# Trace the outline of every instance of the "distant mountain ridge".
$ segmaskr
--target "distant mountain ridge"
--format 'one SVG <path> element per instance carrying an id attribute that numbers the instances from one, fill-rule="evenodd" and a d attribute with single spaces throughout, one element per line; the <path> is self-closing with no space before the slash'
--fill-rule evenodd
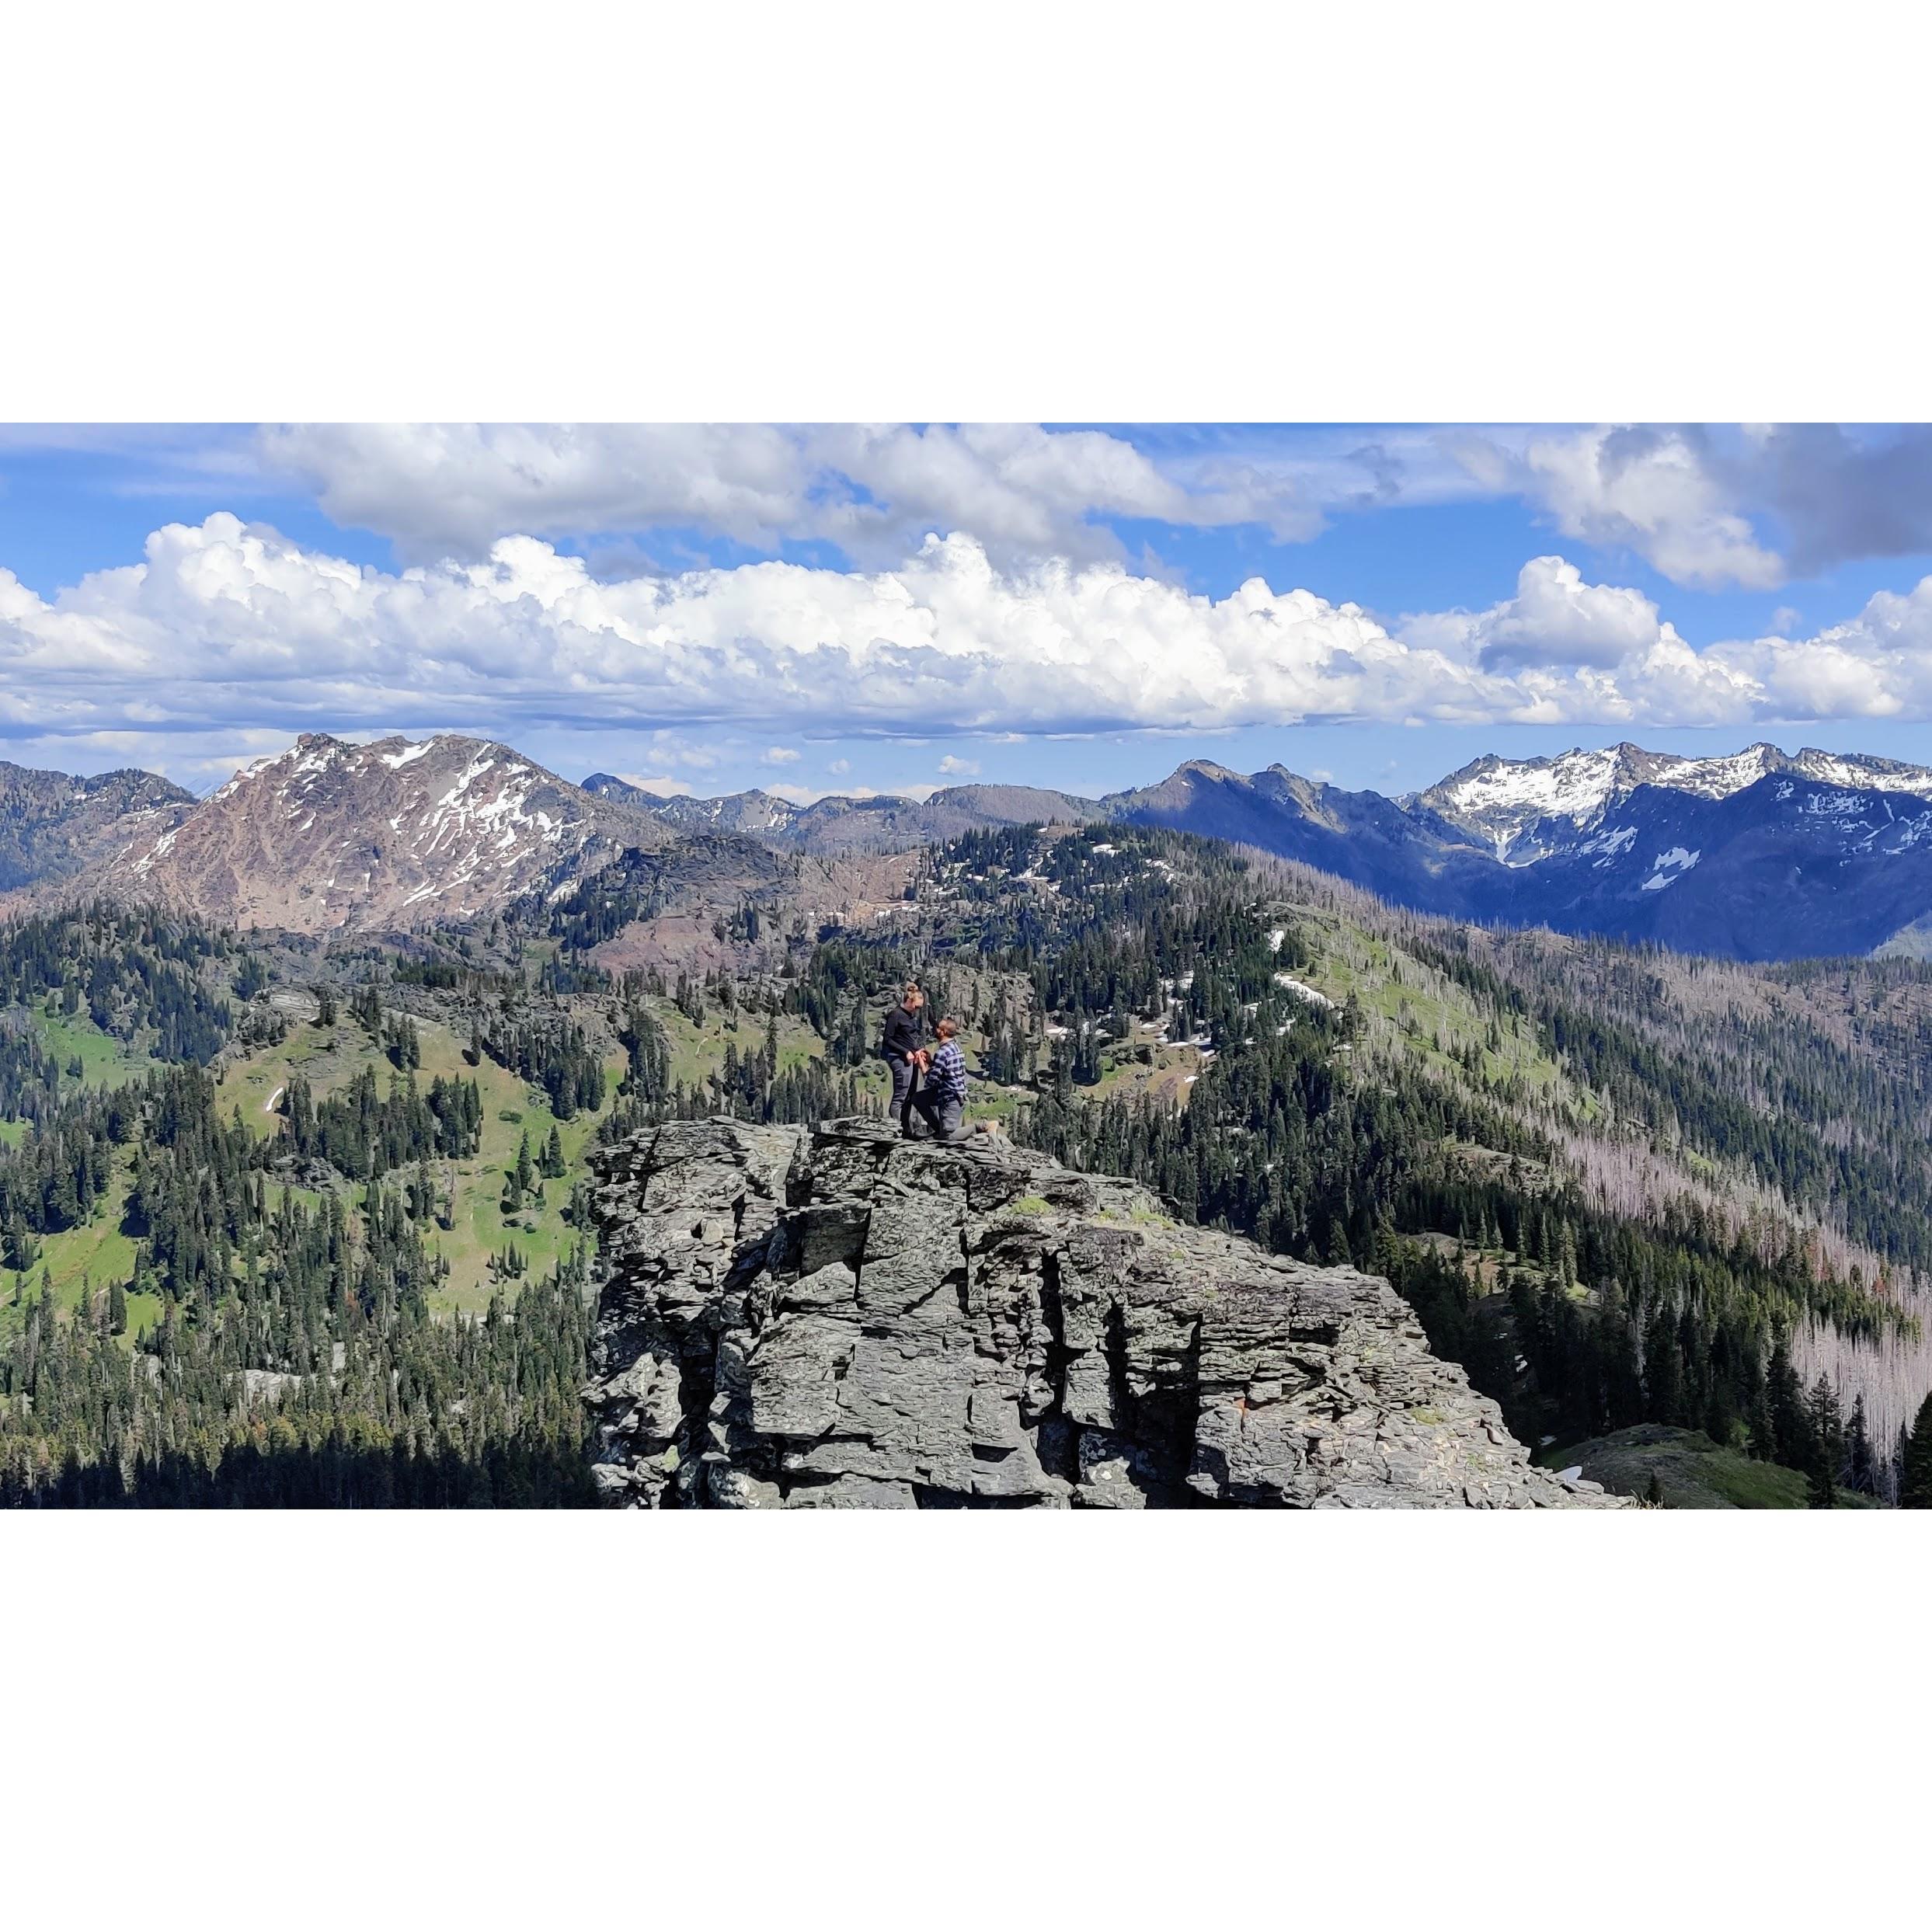
<path id="1" fill-rule="evenodd" d="M 1188 760 L 1160 783 L 1091 799 L 1024 786 L 951 788 L 927 799 L 827 799 L 799 808 L 757 792 L 719 799 L 636 800 L 677 824 L 733 823 L 770 843 L 813 850 L 894 849 L 955 836 L 971 825 L 1110 819 L 1171 827 L 1265 850 L 1342 877 L 1404 906 L 1458 917 L 1610 935 L 1746 959 L 1932 948 L 1931 769 L 1883 757 L 1756 743 L 1725 757 L 1693 758 L 1624 744 L 1519 761 L 1487 754 L 1425 790 L 1394 799 L 1307 778 L 1278 764 L 1246 775 L 1205 759 Z"/>
<path id="2" fill-rule="evenodd" d="M 1835 785 L 1925 794 L 1932 789 L 1932 771 L 1867 754 L 1837 755 L 1807 747 L 1794 756 L 1761 741 L 1728 757 L 1695 758 L 1649 752 L 1627 742 L 1595 751 L 1575 750 L 1552 757 L 1512 761 L 1492 754 L 1479 758 L 1427 790 L 1400 801 L 1406 806 L 1419 807 L 1467 831 L 1492 841 L 1498 857 L 1518 863 L 1541 855 L 1541 849 L 1519 849 L 1543 820 L 1560 820 L 1579 830 L 1589 830 L 1639 787 L 1646 785 L 1714 801 L 1728 797 L 1774 773 L 1787 773 Z"/>
<path id="3" fill-rule="evenodd" d="M 360 744 L 308 733 L 279 757 L 258 761 L 202 802 L 153 775 L 127 771 L 83 780 L 0 764 L 0 886 L 159 899 L 228 922 L 309 932 L 406 928 L 484 915 L 531 895 L 562 891 L 627 848 L 663 855 L 666 880 L 702 875 L 713 896 L 771 887 L 803 855 L 830 865 L 911 850 L 990 826 L 1112 820 L 1182 830 L 1283 855 L 1364 887 L 1398 905 L 1458 918 L 1620 937 L 1746 960 L 1932 949 L 1932 770 L 1892 759 L 1757 743 L 1726 757 L 1692 758 L 1625 744 L 1520 761 L 1485 755 L 1421 792 L 1394 798 L 1307 778 L 1279 764 L 1245 775 L 1204 759 L 1188 760 L 1160 783 L 1091 799 L 1047 788 L 977 784 L 943 788 L 922 801 L 894 795 L 831 795 L 801 805 L 760 789 L 708 799 L 658 796 L 605 771 L 576 785 L 503 744 L 453 734 Z"/>
<path id="4" fill-rule="evenodd" d="M 134 837 L 158 814 L 193 802 L 191 794 L 161 776 L 128 768 L 86 778 L 29 768 L 0 760 L 0 891 L 9 891 L 44 879 L 71 876 Z"/>
<path id="5" fill-rule="evenodd" d="M 1046 822 L 1081 823 L 1107 815 L 1099 802 L 1060 792 L 1025 786 L 973 785 L 939 789 L 922 802 L 896 794 L 830 795 L 799 806 L 759 789 L 705 799 L 683 795 L 661 796 L 601 771 L 585 778 L 583 789 L 600 797 L 615 799 L 684 830 L 730 830 L 823 855 L 904 850 L 990 825 Z"/>
<path id="6" fill-rule="evenodd" d="M 343 929 L 394 930 L 486 915 L 534 892 L 562 891 L 628 848 L 653 851 L 680 844 L 676 831 L 621 800 L 596 797 L 502 743 L 447 733 L 415 742 L 396 736 L 363 745 L 310 733 L 280 755 L 256 761 L 204 800 L 179 807 L 82 881 L 119 898 L 151 897 L 234 925 L 319 933 Z M 764 848 L 730 840 L 749 882 L 767 882 L 778 869 Z"/>

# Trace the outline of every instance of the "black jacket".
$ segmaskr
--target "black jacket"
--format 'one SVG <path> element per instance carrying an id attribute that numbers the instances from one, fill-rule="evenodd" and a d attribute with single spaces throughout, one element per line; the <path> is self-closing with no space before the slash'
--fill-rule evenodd
<path id="1" fill-rule="evenodd" d="M 925 1043 L 925 1010 L 923 1006 L 910 1013 L 902 1004 L 895 1004 L 886 1015 L 883 1031 L 881 1051 L 888 1057 L 907 1058 Z"/>

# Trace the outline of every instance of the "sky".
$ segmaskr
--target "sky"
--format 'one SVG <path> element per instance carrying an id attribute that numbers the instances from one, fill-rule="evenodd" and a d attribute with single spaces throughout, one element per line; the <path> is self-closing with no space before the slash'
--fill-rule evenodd
<path id="1" fill-rule="evenodd" d="M 607 770 L 663 792 L 911 792 L 978 779 L 1091 794 L 1156 781 L 1189 757 L 1251 771 L 1271 763 L 1353 788 L 1417 789 L 1487 751 L 1526 757 L 1618 740 L 1706 755 L 1763 739 L 1932 762 L 1932 428 L 1818 426 L 289 426 L 0 427 L 0 758 L 72 772 L 141 765 L 202 792 L 307 729 L 359 739 L 451 729 L 503 740 L 573 779 Z"/>

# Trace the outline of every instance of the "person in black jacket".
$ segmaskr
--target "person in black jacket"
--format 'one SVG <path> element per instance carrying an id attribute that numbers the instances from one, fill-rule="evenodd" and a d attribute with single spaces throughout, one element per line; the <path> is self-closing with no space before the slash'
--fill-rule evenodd
<path id="1" fill-rule="evenodd" d="M 913 1138 L 912 1114 L 925 1057 L 924 996 L 915 982 L 906 986 L 900 1004 L 887 1012 L 881 1047 L 893 1075 L 893 1110 L 898 1116 L 901 1134 Z"/>

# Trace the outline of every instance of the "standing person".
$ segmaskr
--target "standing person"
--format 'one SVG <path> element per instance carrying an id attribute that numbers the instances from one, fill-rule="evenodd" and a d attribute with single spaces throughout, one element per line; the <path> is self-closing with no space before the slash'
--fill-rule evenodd
<path id="1" fill-rule="evenodd" d="M 960 1137 L 967 1091 L 967 1077 L 963 1050 L 958 1039 L 961 1023 L 949 1016 L 938 1021 L 935 1031 L 939 1043 L 931 1056 L 924 1083 L 914 1102 L 937 1139 L 949 1140 Z"/>
<path id="2" fill-rule="evenodd" d="M 924 997 L 916 981 L 906 985 L 900 1003 L 889 1011 L 884 1025 L 881 1050 L 891 1070 L 893 1080 L 892 1105 L 903 1137 L 913 1137 L 912 1117 L 925 1054 Z"/>

